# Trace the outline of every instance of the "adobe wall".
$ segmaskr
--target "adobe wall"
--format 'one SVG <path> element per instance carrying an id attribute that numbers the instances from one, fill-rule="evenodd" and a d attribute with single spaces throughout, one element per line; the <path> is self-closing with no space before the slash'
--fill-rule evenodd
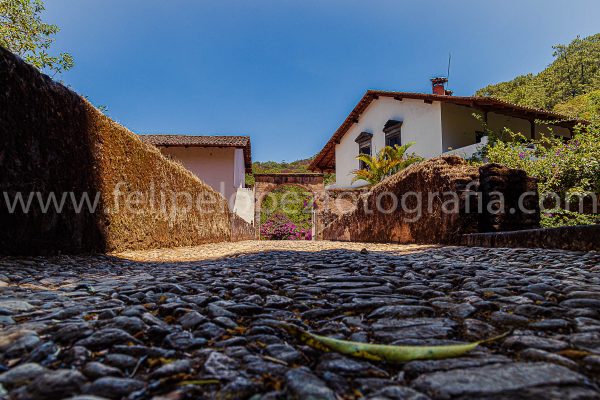
<path id="1" fill-rule="evenodd" d="M 323 221 L 323 226 L 326 226 L 333 222 L 344 215 L 354 211 L 358 202 L 358 199 L 369 191 L 369 186 L 362 186 L 364 187 L 352 188 L 345 188 L 325 189 L 325 198 L 322 215 Z"/>
<path id="2" fill-rule="evenodd" d="M 224 198 L 181 166 L 167 159 L 153 146 L 142 143 L 135 134 L 105 116 L 79 95 L 44 75 L 5 49 L 0 48 L 0 172 L 0 248 L 0 254 L 29 254 L 103 252 L 190 245 L 231 240 L 231 214 Z M 68 194 L 62 213 L 51 207 L 46 212 L 34 196 L 29 213 L 19 207 L 11 212 L 6 201 L 20 193 L 27 199 L 30 193 L 39 193 L 43 200 L 54 192 L 60 200 L 64 193 Z M 79 200 L 84 193 L 88 194 L 91 203 L 98 199 L 95 211 L 85 207 L 81 213 L 77 211 L 69 196 Z M 194 206 L 188 207 L 190 195 L 194 201 Z"/>
<path id="3" fill-rule="evenodd" d="M 519 171 L 493 165 L 480 168 L 469 165 L 459 156 L 442 156 L 416 164 L 372 187 L 368 193 L 361 195 L 355 211 L 343 215 L 325 227 L 323 237 L 330 240 L 401 243 L 455 243 L 462 234 L 501 230 L 508 228 L 519 229 L 539 227 L 539 210 L 532 203 L 538 202 L 535 182 Z M 524 203 L 533 208 L 533 213 L 524 215 L 519 209 L 514 213 L 499 213 L 487 211 L 487 207 L 480 207 L 480 200 L 485 200 L 497 195 L 493 190 L 499 190 L 506 194 L 503 209 L 509 210 L 517 206 L 519 194 L 533 188 L 534 192 Z M 483 185 L 480 184 L 480 176 L 484 176 Z"/>
<path id="4" fill-rule="evenodd" d="M 255 239 L 255 229 L 254 225 L 248 223 L 243 219 L 234 213 L 231 213 L 231 241 L 236 241 L 251 240 Z"/>

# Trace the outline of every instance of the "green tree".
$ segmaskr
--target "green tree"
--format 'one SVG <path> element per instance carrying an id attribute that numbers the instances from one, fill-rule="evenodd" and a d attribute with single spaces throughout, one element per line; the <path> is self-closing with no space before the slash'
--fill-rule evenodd
<path id="1" fill-rule="evenodd" d="M 545 69 L 538 74 L 530 74 L 519 76 L 510 81 L 487 86 L 477 91 L 475 95 L 493 97 L 520 105 L 551 110 L 558 104 L 600 88 L 600 33 L 582 39 L 578 37 L 567 45 L 560 44 L 553 47 L 554 61 Z"/>
<path id="2" fill-rule="evenodd" d="M 600 120 L 600 89 L 576 97 L 563 103 L 558 104 L 554 107 L 554 111 L 561 114 L 596 122 Z"/>
<path id="3" fill-rule="evenodd" d="M 396 145 L 393 147 L 387 146 L 382 149 L 374 156 L 367 154 L 361 154 L 356 158 L 360 161 L 363 162 L 366 168 L 360 169 L 353 171 L 354 176 L 353 181 L 364 180 L 371 184 L 375 184 L 417 162 L 422 161 L 422 157 L 416 156 L 414 153 L 408 154 L 407 151 L 415 142 L 411 142 L 401 146 Z"/>
<path id="4" fill-rule="evenodd" d="M 55 75 L 73 67 L 74 63 L 73 57 L 67 53 L 61 53 L 57 55 L 50 55 L 48 51 L 55 40 L 53 36 L 60 31 L 59 27 L 42 21 L 41 14 L 46 9 L 42 0 L 0 0 L 0 45 L 20 56 L 26 61 L 44 72 L 51 72 Z"/>

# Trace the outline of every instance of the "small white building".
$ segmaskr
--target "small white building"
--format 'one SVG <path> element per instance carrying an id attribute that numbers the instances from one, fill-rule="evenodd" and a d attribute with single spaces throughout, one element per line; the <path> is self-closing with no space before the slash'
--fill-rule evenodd
<path id="1" fill-rule="evenodd" d="M 364 186 L 366 181 L 353 182 L 353 171 L 360 168 L 359 162 L 356 158 L 359 153 L 375 154 L 385 146 L 415 142 L 409 151 L 426 158 L 431 158 L 448 152 L 466 157 L 472 156 L 486 140 L 482 121 L 486 122 L 489 129 L 495 132 L 502 132 L 505 127 L 529 138 L 550 133 L 568 138 L 577 122 L 556 113 L 525 107 L 486 97 L 464 97 L 454 96 L 444 88 L 445 78 L 432 79 L 433 94 L 368 90 L 360 101 L 312 162 L 309 169 L 322 172 L 336 172 L 336 181 L 330 188 L 346 188 Z M 543 124 L 539 121 L 552 121 Z M 481 115 L 479 120 L 474 114 Z"/>
<path id="2" fill-rule="evenodd" d="M 204 182 L 220 193 L 228 200 L 230 209 L 249 222 L 253 222 L 254 214 L 254 201 L 251 189 L 245 189 L 245 173 L 252 171 L 251 146 L 249 136 L 205 136 L 152 134 L 154 135 L 139 135 L 143 141 L 154 145 L 166 156 L 179 162 Z"/>

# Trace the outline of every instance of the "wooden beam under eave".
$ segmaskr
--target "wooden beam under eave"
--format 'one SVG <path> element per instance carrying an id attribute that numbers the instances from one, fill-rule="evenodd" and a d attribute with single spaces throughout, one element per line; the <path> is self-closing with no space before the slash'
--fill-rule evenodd
<path id="1" fill-rule="evenodd" d="M 536 127 L 535 120 L 529 120 L 530 124 L 530 129 L 531 139 L 534 140 L 536 139 Z"/>

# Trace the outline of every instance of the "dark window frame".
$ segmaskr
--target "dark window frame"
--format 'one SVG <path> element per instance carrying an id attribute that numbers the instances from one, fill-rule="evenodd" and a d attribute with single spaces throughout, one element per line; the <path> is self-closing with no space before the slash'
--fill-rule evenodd
<path id="1" fill-rule="evenodd" d="M 373 135 L 368 132 L 361 132 L 359 136 L 354 140 L 358 145 L 358 154 L 365 154 L 372 155 L 372 139 Z M 361 160 L 359 163 L 359 169 L 365 169 L 367 168 L 366 164 Z M 369 151 L 365 151 L 366 148 Z"/>
<path id="2" fill-rule="evenodd" d="M 386 133 L 385 142 L 387 147 L 388 146 L 393 147 L 396 145 L 401 146 L 402 144 L 401 133 L 399 130 L 398 132 L 392 133 Z"/>
<path id="3" fill-rule="evenodd" d="M 367 141 L 360 144 L 359 145 L 359 155 L 361 154 L 365 154 L 372 155 L 372 148 L 371 141 Z M 359 163 L 359 169 L 366 169 L 368 168 L 364 161 L 360 160 Z M 366 151 L 364 150 L 369 149 Z"/>
<path id="4" fill-rule="evenodd" d="M 385 136 L 385 145 L 392 147 L 395 145 L 402 146 L 402 138 L 401 134 L 402 126 L 403 122 L 396 120 L 388 120 L 385 125 L 383 129 Z"/>

